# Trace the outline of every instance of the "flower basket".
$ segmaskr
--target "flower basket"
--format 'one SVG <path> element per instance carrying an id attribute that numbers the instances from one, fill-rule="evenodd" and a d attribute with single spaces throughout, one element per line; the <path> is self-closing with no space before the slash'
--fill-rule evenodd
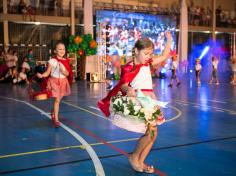
<path id="1" fill-rule="evenodd" d="M 33 100 L 45 100 L 49 99 L 52 95 L 51 91 L 46 89 L 47 80 L 44 78 L 43 80 L 39 80 L 34 76 L 30 79 L 29 84 L 28 91 L 30 99 Z"/>
<path id="2" fill-rule="evenodd" d="M 120 128 L 122 128 L 128 131 L 139 133 L 145 134 L 144 133 L 146 132 L 147 126 L 144 121 L 139 120 L 134 116 L 129 115 L 127 116 L 122 115 L 124 114 L 118 113 L 115 113 L 111 114 L 111 119 L 113 124 Z"/>
<path id="3" fill-rule="evenodd" d="M 116 96 L 112 97 L 110 104 L 111 119 L 113 124 L 117 126 L 126 130 L 138 133 L 145 133 L 148 127 L 151 126 L 155 126 L 163 124 L 165 121 L 165 119 L 160 109 L 160 104 L 162 106 L 161 107 L 165 107 L 167 103 L 165 102 L 160 102 L 152 99 L 148 96 L 146 96 L 140 91 L 137 92 L 137 97 L 130 97 L 124 96 L 119 92 Z"/>

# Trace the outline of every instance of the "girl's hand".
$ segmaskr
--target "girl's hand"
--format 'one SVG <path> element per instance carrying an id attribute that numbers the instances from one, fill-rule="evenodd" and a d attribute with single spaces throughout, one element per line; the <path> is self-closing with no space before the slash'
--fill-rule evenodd
<path id="1" fill-rule="evenodd" d="M 59 67 L 60 71 L 61 72 L 66 76 L 70 75 L 69 74 L 69 73 L 61 63 L 59 63 Z"/>
<path id="2" fill-rule="evenodd" d="M 61 63 L 59 63 L 59 68 L 62 73 L 65 69 Z"/>
<path id="3" fill-rule="evenodd" d="M 167 39 L 167 40 L 172 41 L 172 36 L 170 31 L 166 31 L 165 34 L 165 35 Z"/>
<path id="4" fill-rule="evenodd" d="M 134 89 L 130 87 L 129 87 L 126 93 L 128 97 L 136 97 L 136 93 Z"/>
<path id="5" fill-rule="evenodd" d="M 37 73 L 36 76 L 39 78 L 43 78 L 42 74 L 41 73 Z"/>

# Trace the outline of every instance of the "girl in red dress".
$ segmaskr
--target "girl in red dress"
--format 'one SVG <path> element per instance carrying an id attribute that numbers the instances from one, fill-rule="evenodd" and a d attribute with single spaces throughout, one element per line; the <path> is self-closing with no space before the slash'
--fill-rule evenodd
<path id="1" fill-rule="evenodd" d="M 66 46 L 62 43 L 60 42 L 56 44 L 56 47 L 55 52 L 56 56 L 52 58 L 48 61 L 48 65 L 47 69 L 43 74 L 37 73 L 38 78 L 45 78 L 49 76 L 48 80 L 47 81 L 47 89 L 51 91 L 52 95 L 53 98 L 54 96 L 54 103 L 51 118 L 52 116 L 52 120 L 55 127 L 59 127 L 60 126 L 59 117 L 58 119 L 59 108 L 60 102 L 64 95 L 65 96 L 69 96 L 71 92 L 70 88 L 70 84 L 73 80 L 72 71 L 69 64 L 69 60 L 68 58 L 64 58 L 66 52 L 65 47 Z"/>

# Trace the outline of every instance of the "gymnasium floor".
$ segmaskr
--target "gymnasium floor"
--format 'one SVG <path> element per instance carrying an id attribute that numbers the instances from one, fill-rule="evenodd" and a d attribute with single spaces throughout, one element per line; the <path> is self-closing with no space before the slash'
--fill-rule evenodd
<path id="1" fill-rule="evenodd" d="M 96 109 L 96 101 L 107 94 L 103 83 L 96 83 L 76 82 L 72 88 L 72 95 L 63 99 L 60 108 L 61 121 L 63 124 L 59 129 L 52 128 L 51 122 L 49 118 L 52 105 L 52 100 L 40 101 L 31 101 L 28 99 L 26 86 L 14 86 L 10 84 L 0 84 L 0 175 L 13 176 L 84 176 L 97 175 L 118 176 L 149 175 L 135 172 L 131 168 L 127 159 L 127 154 L 132 151 L 140 134 L 132 133 L 116 127 Z M 155 80 L 156 85 L 155 91 L 160 101 L 169 101 L 169 109 L 163 109 L 168 122 L 159 127 L 159 136 L 149 156 L 146 161 L 147 164 L 152 164 L 156 169 L 156 173 L 151 175 L 190 176 L 236 176 L 236 88 L 227 83 L 222 83 L 218 86 L 214 85 L 209 85 L 204 81 L 200 87 L 196 86 L 194 80 L 186 77 L 179 88 L 173 87 L 172 89 L 167 87 L 168 80 Z"/>

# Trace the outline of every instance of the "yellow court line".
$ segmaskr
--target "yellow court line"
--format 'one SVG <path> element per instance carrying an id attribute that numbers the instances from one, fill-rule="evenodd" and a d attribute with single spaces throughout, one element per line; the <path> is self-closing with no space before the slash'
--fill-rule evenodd
<path id="1" fill-rule="evenodd" d="M 37 154 L 41 153 L 45 153 L 49 152 L 65 150 L 72 149 L 77 149 L 77 148 L 81 149 L 85 149 L 86 148 L 82 145 L 73 145 L 75 146 L 70 146 L 62 147 L 47 149 L 40 150 L 27 152 L 18 153 L 5 155 L 1 155 L 0 158 L 0 159 L 13 157 L 22 156 Z M 140 138 L 127 138 L 129 139 L 125 139 L 109 141 L 106 143 L 115 143 L 124 142 L 135 141 L 139 139 Z M 88 145 L 90 145 L 91 146 L 95 146 L 102 145 L 105 143 L 93 143 Z"/>
<path id="2" fill-rule="evenodd" d="M 187 101 L 180 100 L 176 100 L 174 101 L 181 103 L 179 102 L 183 103 L 195 105 L 202 107 L 211 108 L 213 108 L 226 111 L 232 113 L 236 113 L 236 111 L 231 110 L 217 107 L 213 106 L 206 105 L 202 105 L 200 104 Z"/>

